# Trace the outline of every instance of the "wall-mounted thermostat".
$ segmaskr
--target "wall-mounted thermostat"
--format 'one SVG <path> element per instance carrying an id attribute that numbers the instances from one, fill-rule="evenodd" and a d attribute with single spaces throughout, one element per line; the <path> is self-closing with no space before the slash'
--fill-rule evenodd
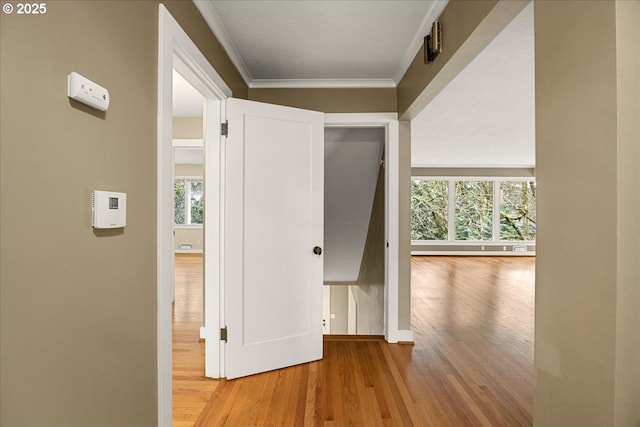
<path id="1" fill-rule="evenodd" d="M 113 192 L 96 190 L 92 192 L 91 203 L 92 218 L 91 223 L 93 228 L 100 229 L 120 228 L 126 226 L 126 193 Z"/>
<path id="2" fill-rule="evenodd" d="M 71 72 L 68 76 L 68 97 L 88 105 L 102 111 L 107 111 L 110 99 L 108 90 L 83 76 L 75 72 Z"/>

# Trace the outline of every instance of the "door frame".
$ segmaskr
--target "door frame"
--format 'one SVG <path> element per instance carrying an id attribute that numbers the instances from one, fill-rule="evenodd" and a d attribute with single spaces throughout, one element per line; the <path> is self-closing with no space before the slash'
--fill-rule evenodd
<path id="1" fill-rule="evenodd" d="M 385 236 L 388 246 L 385 252 L 385 275 L 384 312 L 385 338 L 387 342 L 394 343 L 401 341 L 413 341 L 413 335 L 411 330 L 398 330 L 398 306 L 399 238 L 399 134 L 398 113 L 325 113 L 325 127 L 380 127 L 385 128 Z"/>
<path id="2" fill-rule="evenodd" d="M 222 100 L 232 96 L 232 91 L 169 12 L 164 5 L 159 4 L 158 28 L 157 171 L 157 347 L 158 425 L 170 427 L 172 423 L 172 304 L 174 300 L 173 198 L 172 95 L 172 74 L 174 68 L 196 89 L 202 94 L 210 107 L 218 108 L 218 114 L 222 114 Z M 205 280 L 204 286 L 205 298 L 220 298 L 220 281 L 206 271 L 220 271 L 213 268 L 220 261 L 219 256 L 211 256 L 220 242 L 207 245 L 207 234 L 217 236 L 216 232 L 207 233 L 207 217 L 205 212 L 204 232 L 205 236 Z M 205 179 L 212 180 L 221 174 L 219 161 L 209 161 L 216 159 L 216 150 L 206 150 L 207 135 L 214 135 L 220 140 L 220 120 L 211 120 L 205 110 L 203 117 L 205 124 Z M 219 196 L 215 196 L 216 186 L 205 184 L 205 198 L 213 191 L 206 210 L 214 214 L 219 211 Z M 219 339 L 207 339 L 207 343 L 213 347 L 209 353 L 215 360 L 219 359 Z M 218 320 L 218 326 L 209 324 L 205 331 L 207 338 L 219 329 L 219 316 L 207 316 Z M 214 230 L 219 224 L 219 220 L 213 222 Z M 214 114 L 209 107 L 210 118 Z"/>

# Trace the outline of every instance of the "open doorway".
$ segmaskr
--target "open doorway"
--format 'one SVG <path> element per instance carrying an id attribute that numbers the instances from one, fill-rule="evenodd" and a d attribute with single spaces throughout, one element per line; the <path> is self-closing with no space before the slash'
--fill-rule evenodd
<path id="1" fill-rule="evenodd" d="M 233 95 L 230 89 L 163 5 L 159 5 L 158 88 L 157 205 L 158 240 L 157 265 L 158 292 L 157 297 L 158 410 L 158 425 L 172 425 L 172 404 L 173 336 L 172 332 L 175 270 L 175 220 L 174 202 L 175 198 L 173 128 L 173 77 L 175 69 L 204 99 L 202 148 L 204 157 L 203 165 L 214 165 L 203 177 L 202 190 L 204 199 L 210 201 L 203 213 L 204 238 L 201 242 L 206 251 L 204 262 L 204 306 L 219 306 L 219 222 L 219 186 L 208 183 L 219 181 L 221 101 Z M 205 359 L 205 374 L 210 377 L 219 377 L 219 342 L 217 332 L 220 326 L 218 314 L 209 309 L 204 313 Z M 207 304 L 207 298 L 214 300 Z M 208 223 L 213 226 L 205 228 Z"/>
<path id="2" fill-rule="evenodd" d="M 516 403 L 511 425 L 531 425 L 533 408 L 533 378 L 536 228 L 535 99 L 533 2 L 521 10 L 482 51 L 433 98 L 411 121 L 411 271 L 411 321 L 415 337 L 414 358 L 428 360 L 435 366 L 449 362 L 471 385 L 477 372 L 482 369 L 482 384 L 468 387 L 469 394 L 447 384 L 442 371 L 429 367 L 423 375 L 445 385 L 445 392 L 458 399 L 484 400 L 484 395 L 507 396 Z M 506 411 L 498 406 L 483 412 L 489 417 Z"/>
<path id="3" fill-rule="evenodd" d="M 353 335 L 384 335 L 385 236 L 385 181 L 384 154 L 386 133 L 383 127 L 326 127 L 325 132 L 325 204 L 324 209 L 325 227 L 324 231 L 325 241 L 323 311 L 324 334 Z"/>
<path id="4" fill-rule="evenodd" d="M 193 402 L 194 394 L 206 399 L 215 387 L 215 383 L 205 377 L 204 308 L 204 229 L 205 207 L 204 157 L 203 148 L 204 126 L 203 115 L 205 98 L 174 68 L 173 73 L 172 137 L 173 155 L 173 176 L 174 246 L 175 258 L 174 271 L 175 277 L 174 298 L 172 314 L 172 392 L 173 420 L 185 420 L 194 409 L 184 403 L 185 399 Z"/>

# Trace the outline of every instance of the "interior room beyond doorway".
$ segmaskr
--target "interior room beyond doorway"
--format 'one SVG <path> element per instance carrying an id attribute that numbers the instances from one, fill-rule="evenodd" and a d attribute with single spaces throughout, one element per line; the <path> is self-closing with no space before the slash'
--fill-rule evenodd
<path id="1" fill-rule="evenodd" d="M 325 226 L 324 277 L 324 306 L 323 321 L 325 334 L 384 335 L 385 233 L 385 170 L 384 165 L 385 129 L 381 127 L 326 127 L 325 132 L 325 187 L 324 222 Z"/>

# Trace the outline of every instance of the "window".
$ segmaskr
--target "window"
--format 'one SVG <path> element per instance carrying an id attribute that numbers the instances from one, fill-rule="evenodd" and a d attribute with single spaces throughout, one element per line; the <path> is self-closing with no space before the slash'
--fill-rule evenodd
<path id="1" fill-rule="evenodd" d="M 536 225 L 535 191 L 535 181 L 523 179 L 481 178 L 468 177 L 462 178 L 421 178 L 413 177 L 411 185 L 411 239 L 415 241 L 466 242 L 497 242 L 518 241 L 531 242 L 535 241 Z"/>
<path id="2" fill-rule="evenodd" d="M 430 181 L 412 180 L 411 201 L 412 205 L 411 214 L 411 240 L 448 240 L 448 181 Z"/>
<path id="3" fill-rule="evenodd" d="M 500 184 L 500 240 L 507 241 L 531 241 L 535 240 L 536 226 L 536 216 L 535 195 L 534 190 L 536 184 L 532 181 L 502 181 Z"/>
<path id="4" fill-rule="evenodd" d="M 493 182 L 489 181 L 455 181 L 455 240 L 464 240 L 479 241 L 492 240 L 493 234 Z"/>
<path id="5" fill-rule="evenodd" d="M 203 224 L 204 209 L 203 196 L 203 183 L 201 178 L 176 178 L 174 182 L 174 221 L 176 225 L 198 225 Z"/>

